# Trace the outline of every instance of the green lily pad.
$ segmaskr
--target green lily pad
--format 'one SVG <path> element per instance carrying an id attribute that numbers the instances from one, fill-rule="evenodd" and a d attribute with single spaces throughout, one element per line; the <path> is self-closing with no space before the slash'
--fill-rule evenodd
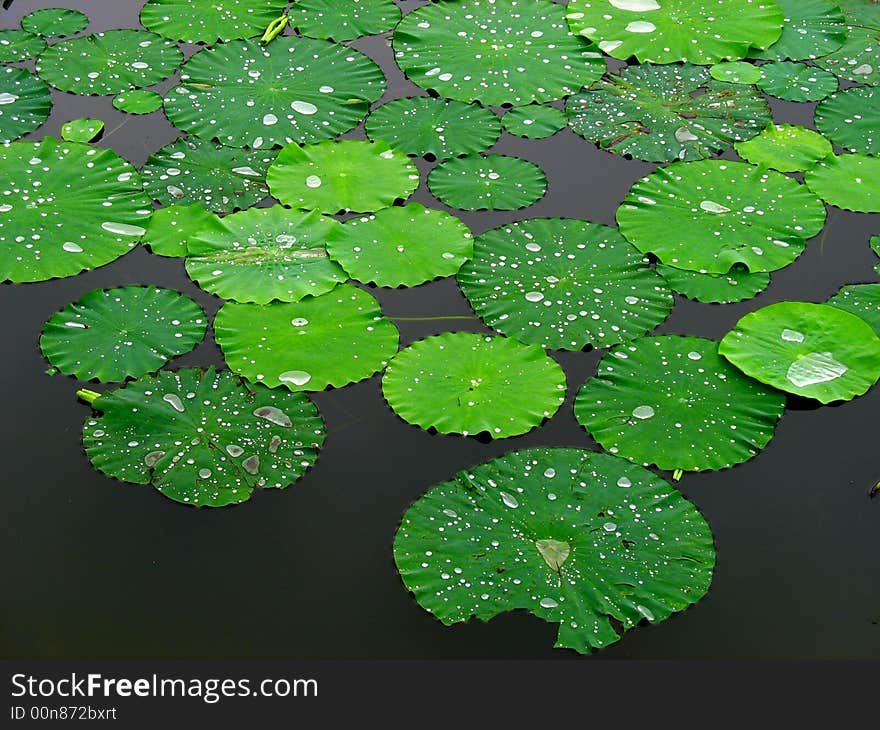
<path id="1" fill-rule="evenodd" d="M 446 625 L 467 621 L 473 616 L 485 621 L 505 611 L 523 609 L 550 623 L 560 623 L 556 646 L 584 653 L 610 645 L 640 622 L 659 623 L 700 600 L 709 591 L 715 559 L 712 531 L 697 509 L 669 484 L 652 473 L 613 456 L 570 448 L 515 451 L 455 475 L 453 479 L 431 489 L 408 509 L 394 540 L 394 559 L 404 583 L 419 604 Z"/>
<path id="2" fill-rule="evenodd" d="M 876 85 L 880 84 L 880 6 L 870 0 L 835 0 L 844 14 L 847 25 L 847 34 L 843 45 L 837 50 L 815 60 L 818 65 L 842 78 L 861 84 Z"/>
<path id="3" fill-rule="evenodd" d="M 193 349 L 205 336 L 206 318 L 202 308 L 191 299 L 175 291 L 153 287 L 128 286 L 118 288 L 90 291 L 52 316 L 45 324 L 40 341 L 41 350 L 49 363 L 63 373 L 73 375 L 82 380 L 96 379 L 102 382 L 114 382 L 156 371 L 173 358 Z"/>
<path id="4" fill-rule="evenodd" d="M 798 102 L 818 101 L 827 97 L 838 89 L 838 80 L 832 73 L 801 63 L 789 62 L 776 62 L 762 65 L 763 78 L 756 85 L 766 94 L 789 101 Z"/>
<path id="5" fill-rule="evenodd" d="M 54 38 L 59 38 L 72 35 L 80 32 L 88 26 L 89 20 L 88 16 L 78 10 L 66 8 L 44 8 L 32 12 L 24 16 L 21 21 L 21 26 L 24 30 L 37 35 Z"/>
<path id="6" fill-rule="evenodd" d="M 851 152 L 861 152 L 874 155 L 880 154 L 880 135 L 877 128 L 877 120 L 880 116 L 880 90 L 875 87 L 855 87 L 838 92 L 818 105 L 815 114 L 816 128 L 835 144 Z"/>
<path id="7" fill-rule="evenodd" d="M 599 362 L 597 375 L 586 382 L 576 397 L 574 408 L 577 420 L 603 448 L 637 463 L 667 470 L 702 471 L 723 469 L 749 460 L 768 444 L 785 407 L 785 395 L 745 376 L 719 356 L 716 342 L 705 338 L 667 335 L 643 338 L 614 349 Z"/>
<path id="8" fill-rule="evenodd" d="M 91 405 L 101 415 L 85 420 L 83 442 L 92 466 L 111 477 L 136 484 L 150 484 L 170 499 L 194 506 L 219 507 L 248 501 L 256 488 L 285 488 L 300 478 L 315 463 L 325 435 L 322 418 L 304 394 L 272 391 L 262 386 L 244 383 L 228 371 L 215 372 L 213 367 L 205 371 L 194 368 L 158 372 L 101 395 Z"/>
<path id="9" fill-rule="evenodd" d="M 383 392 L 390 407 L 404 420 L 423 429 L 435 429 L 438 433 L 470 435 L 487 433 L 493 438 L 503 438 L 526 433 L 554 415 L 565 399 L 566 379 L 562 368 L 538 346 L 524 344 L 514 339 L 464 332 L 447 332 L 417 341 L 399 352 L 388 365 L 382 381 Z"/>
<path id="10" fill-rule="evenodd" d="M 69 141 L 87 143 L 95 139 L 104 130 L 104 123 L 101 119 L 81 118 L 69 121 L 63 124 L 61 128 L 61 135 L 64 140 Z"/>
<path id="11" fill-rule="evenodd" d="M 140 30 L 123 29 L 106 31 L 61 42 L 49 47 L 41 53 L 36 62 L 36 71 L 46 82 L 63 91 L 86 95 L 114 95 L 129 89 L 153 85 L 169 77 L 181 64 L 183 56 L 176 44 L 153 33 Z"/>
<path id="12" fill-rule="evenodd" d="M 418 170 L 404 152 L 393 149 L 384 141 L 342 140 L 303 146 L 292 144 L 285 147 L 268 170 L 267 180 L 271 194 L 283 203 L 296 207 L 335 213 L 339 211 L 370 212 L 390 206 L 397 200 L 405 200 L 415 191 L 419 182 Z"/>
<path id="13" fill-rule="evenodd" d="M 0 143 L 11 142 L 37 129 L 48 118 L 52 105 L 50 92 L 47 85 L 27 70 L 10 66 L 0 68 L 0 133 Z"/>
<path id="14" fill-rule="evenodd" d="M 715 64 L 709 68 L 710 75 L 716 80 L 730 83 L 747 85 L 757 83 L 763 78 L 762 67 L 758 67 L 745 61 L 728 61 Z"/>
<path id="15" fill-rule="evenodd" d="M 371 59 L 356 50 L 326 41 L 282 35 L 265 46 L 254 40 L 234 41 L 204 49 L 190 58 L 181 69 L 181 84 L 170 91 L 165 102 L 166 115 L 175 126 L 196 136 L 217 141 L 227 146 L 272 149 L 292 142 L 309 143 L 332 138 L 353 128 L 367 115 L 370 103 L 375 101 L 385 92 L 385 78 L 380 69 Z"/>
<path id="16" fill-rule="evenodd" d="M 834 296 L 827 300 L 827 304 L 838 308 L 860 317 L 872 327 L 876 334 L 880 337 L 880 284 L 873 283 L 843 286 Z"/>
<path id="17" fill-rule="evenodd" d="M 688 64 L 664 66 L 646 64 L 624 67 L 618 75 L 608 74 L 584 92 L 570 97 L 567 104 L 570 125 L 575 133 L 611 152 L 653 162 L 669 162 L 680 159 L 695 160 L 709 157 L 728 148 L 733 142 L 749 139 L 766 126 L 772 119 L 767 101 L 752 87 L 725 83 L 712 79 L 706 69 Z"/>
<path id="18" fill-rule="evenodd" d="M 114 97 L 112 106 L 125 113 L 140 115 L 154 112 L 161 108 L 163 103 L 163 98 L 158 93 L 147 90 L 140 89 L 123 92 Z"/>
<path id="19" fill-rule="evenodd" d="M 392 0 L 296 0 L 290 10 L 290 25 L 295 28 L 304 36 L 342 41 L 350 40 L 363 36 L 380 34 L 392 29 L 401 19 L 401 11 Z"/>
<path id="20" fill-rule="evenodd" d="M 720 159 L 678 163 L 659 169 L 634 184 L 617 213 L 617 220 L 622 234 L 642 252 L 654 254 L 665 264 L 702 273 L 725 274 L 738 263 L 752 272 L 777 270 L 793 262 L 805 248 L 805 240 L 817 234 L 825 223 L 825 207 L 807 188 L 783 174 L 744 163 Z"/>
<path id="21" fill-rule="evenodd" d="M 706 274 L 678 269 L 658 263 L 656 269 L 659 274 L 664 277 L 672 290 L 690 299 L 703 303 L 733 303 L 752 298 L 767 287 L 770 282 L 770 275 L 765 272 L 750 272 L 743 268 L 735 267 L 725 274 Z"/>
<path id="22" fill-rule="evenodd" d="M 473 240 L 469 228 L 454 216 L 442 211 L 427 208 L 417 202 L 405 205 L 386 208 L 366 217 L 352 219 L 331 232 L 327 241 L 327 250 L 332 259 L 339 262 L 348 274 L 355 280 L 384 287 L 414 286 L 440 277 L 453 276 L 473 254 Z"/>
<path id="23" fill-rule="evenodd" d="M 800 302 L 780 302 L 745 315 L 724 338 L 719 347 L 719 353 L 750 377 L 784 391 L 827 403 L 837 400 L 849 400 L 866 392 L 880 377 L 880 340 L 868 324 L 858 316 L 829 305 Z"/>
<path id="24" fill-rule="evenodd" d="M 567 7 L 567 19 L 572 32 L 597 43 L 600 49 L 615 58 L 624 60 L 634 56 L 641 62 L 670 63 L 678 61 L 705 64 L 744 58 L 751 47 L 765 49 L 780 38 L 784 15 L 774 2 L 746 0 L 727 0 L 723 2 L 703 3 L 690 0 L 572 0 Z"/>
<path id="25" fill-rule="evenodd" d="M 199 203 L 209 210 L 219 213 L 226 213 L 252 206 L 268 195 L 268 187 L 265 181 L 266 172 L 276 156 L 270 151 L 248 151 L 219 146 L 197 138 L 181 138 L 159 150 L 148 158 L 141 172 L 145 191 L 162 205 Z"/>
<path id="26" fill-rule="evenodd" d="M 261 35 L 268 25 L 283 13 L 288 4 L 287 0 L 148 0 L 141 10 L 140 19 L 144 27 L 162 36 L 178 41 L 213 44 L 217 41 L 227 41 Z"/>
<path id="27" fill-rule="evenodd" d="M 308 295 L 316 296 L 331 290 L 347 277 L 342 268 L 328 257 L 326 242 L 339 223 L 314 211 L 293 211 L 282 206 L 276 205 L 268 208 L 253 208 L 221 218 L 213 217 L 187 239 L 186 269 L 189 276 L 203 289 L 223 299 L 264 304 L 274 301 L 297 301 Z"/>
<path id="28" fill-rule="evenodd" d="M 36 57 L 48 46 L 43 38 L 23 30 L 15 29 L 0 29 L 0 63 L 14 63 L 27 60 Z"/>
<path id="29" fill-rule="evenodd" d="M 795 125 L 776 125 L 772 123 L 762 133 L 748 141 L 737 143 L 735 147 L 738 155 L 751 164 L 760 165 L 783 172 L 804 171 L 810 169 L 823 159 L 833 153 L 832 145 L 824 136 L 810 129 Z"/>
<path id="30" fill-rule="evenodd" d="M 487 105 L 516 104 L 552 101 L 573 93 L 596 80 L 604 70 L 604 63 L 597 49 L 570 35 L 566 27 L 563 7 L 548 0 L 532 0 L 525 4 L 512 0 L 462 0 L 458 2 L 433 3 L 418 8 L 404 17 L 394 32 L 393 46 L 397 63 L 409 79 L 422 88 L 435 90 L 442 96 L 463 101 L 480 101 Z"/>
<path id="31" fill-rule="evenodd" d="M 828 157 L 821 161 L 806 173 L 805 182 L 808 188 L 828 204 L 847 210 L 859 212 L 880 212 L 880 158 L 858 153 Z"/>
<path id="32" fill-rule="evenodd" d="M 547 193 L 547 179 L 543 170 L 536 164 L 520 158 L 498 154 L 464 156 L 445 161 L 433 169 L 428 176 L 428 186 L 433 195 L 448 206 L 462 210 L 515 210 L 530 206 L 542 198 Z"/>
<path id="33" fill-rule="evenodd" d="M 339 387 L 368 378 L 383 369 L 398 347 L 399 336 L 394 323 L 383 317 L 378 303 L 370 294 L 351 284 L 342 284 L 326 294 L 292 303 L 276 303 L 265 305 L 226 303 L 219 310 L 214 323 L 216 338 L 231 369 L 253 382 L 263 383 L 273 388 L 283 386 L 291 390 L 322 390 L 329 386 Z"/>
<path id="34" fill-rule="evenodd" d="M 581 220 L 539 218 L 505 225 L 482 234 L 475 240 L 474 259 L 459 272 L 458 282 L 475 311 L 489 326 L 503 334 L 548 348 L 578 350 L 586 346 L 605 347 L 638 337 L 657 326 L 668 316 L 673 304 L 672 296 L 663 279 L 651 268 L 646 259 L 613 228 Z"/>
<path id="35" fill-rule="evenodd" d="M 443 159 L 486 150 L 496 143 L 501 133 L 501 122 L 492 111 L 478 104 L 428 97 L 410 97 L 391 100 L 375 109 L 366 120 L 365 129 L 368 137 L 373 140 L 382 140 L 410 155 L 427 156 Z"/>
<path id="36" fill-rule="evenodd" d="M 157 255 L 169 257 L 185 257 L 187 253 L 187 241 L 201 228 L 214 217 L 198 203 L 194 203 L 188 206 L 174 205 L 154 211 L 141 242 Z"/>
<path id="37" fill-rule="evenodd" d="M 784 13 L 784 22 L 781 36 L 776 42 L 763 50 L 752 49 L 748 55 L 752 58 L 778 61 L 789 60 L 812 60 L 828 54 L 840 48 L 847 36 L 846 21 L 835 0 L 774 0 Z"/>
<path id="38" fill-rule="evenodd" d="M 568 122 L 565 112 L 555 107 L 536 104 L 530 104 L 525 106 L 515 107 L 506 112 L 502 118 L 502 123 L 506 131 L 514 135 L 532 139 L 542 139 L 552 136 L 564 128 Z"/>
<path id="39" fill-rule="evenodd" d="M 13 142 L 0 148 L 0 191 L 12 191 L 0 199 L 0 212 L 11 214 L 0 217 L 0 281 L 29 282 L 68 276 L 109 263 L 134 247 L 152 213 L 136 170 L 113 151 L 99 149 L 75 142 L 62 142 L 49 136 L 37 142 Z"/>

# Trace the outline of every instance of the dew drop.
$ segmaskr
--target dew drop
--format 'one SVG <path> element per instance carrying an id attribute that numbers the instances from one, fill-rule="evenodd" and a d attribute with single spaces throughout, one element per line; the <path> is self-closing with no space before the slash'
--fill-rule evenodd
<path id="1" fill-rule="evenodd" d="M 198 472 L 198 477 L 201 479 L 206 479 L 210 478 L 212 473 L 210 469 L 206 468 L 201 468 Z"/>

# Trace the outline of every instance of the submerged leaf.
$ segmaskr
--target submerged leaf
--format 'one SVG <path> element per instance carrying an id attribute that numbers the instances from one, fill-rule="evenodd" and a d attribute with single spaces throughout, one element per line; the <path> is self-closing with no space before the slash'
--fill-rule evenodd
<path id="1" fill-rule="evenodd" d="M 104 123 L 101 119 L 82 118 L 72 120 L 65 123 L 61 126 L 61 135 L 64 140 L 85 143 L 90 142 L 96 138 L 104 129 Z"/>
<path id="2" fill-rule="evenodd" d="M 161 108 L 163 103 L 162 97 L 158 93 L 148 90 L 139 89 L 119 93 L 113 100 L 113 106 L 121 111 L 125 113 L 138 115 L 151 113 Z"/>
<path id="3" fill-rule="evenodd" d="M 858 153 L 828 157 L 806 172 L 805 178 L 806 186 L 828 204 L 847 210 L 871 213 L 880 212 L 880 158 Z"/>
<path id="4" fill-rule="evenodd" d="M 770 284 L 770 275 L 765 272 L 750 272 L 744 268 L 736 266 L 725 274 L 707 274 L 679 269 L 659 263 L 656 269 L 659 274 L 665 278 L 672 290 L 690 299 L 704 303 L 732 303 L 749 299 L 765 289 Z"/>
<path id="5" fill-rule="evenodd" d="M 290 25 L 298 30 L 302 35 L 317 38 L 332 39 L 336 41 L 351 40 L 362 36 L 375 35 L 391 30 L 401 19 L 401 11 L 392 0 L 296 0 L 290 10 Z"/>
<path id="6" fill-rule="evenodd" d="M 499 154 L 468 155 L 447 160 L 433 169 L 428 176 L 428 185 L 432 194 L 445 205 L 462 210 L 514 210 L 530 206 L 542 198 L 547 192 L 547 177 L 539 166 L 525 159 Z"/>
<path id="7" fill-rule="evenodd" d="M 506 131 L 515 135 L 531 139 L 542 139 L 554 135 L 566 126 L 567 121 L 565 112 L 555 107 L 536 104 L 530 104 L 525 106 L 515 107 L 506 112 L 502 118 L 502 123 Z"/>
<path id="8" fill-rule="evenodd" d="M 213 216 L 198 203 L 187 206 L 174 205 L 154 211 L 142 240 L 143 244 L 149 248 L 153 254 L 169 257 L 185 257 L 187 253 L 187 241 L 200 228 L 213 219 Z"/>
<path id="9" fill-rule="evenodd" d="M 754 165 L 760 165 L 783 172 L 804 171 L 812 168 L 821 160 L 833 153 L 832 144 L 818 132 L 800 126 L 787 124 L 777 125 L 771 123 L 762 133 L 748 141 L 734 145 L 739 156 Z"/>
<path id="10" fill-rule="evenodd" d="M 24 16 L 21 21 L 21 27 L 26 31 L 42 36 L 54 38 L 59 38 L 79 33 L 87 27 L 89 22 L 88 16 L 78 10 L 66 8 L 44 8 L 32 12 Z"/>
<path id="11" fill-rule="evenodd" d="M 0 69 L 0 133 L 0 143 L 10 142 L 34 131 L 48 118 L 52 105 L 49 87 L 26 69 L 8 66 Z"/>
<path id="12" fill-rule="evenodd" d="M 826 303 L 860 317 L 872 327 L 877 335 L 880 336 L 880 284 L 873 283 L 871 284 L 860 284 L 844 286 L 832 297 L 828 299 Z"/>
<path id="13" fill-rule="evenodd" d="M 167 38 L 190 43 L 198 42 L 212 44 L 219 40 L 226 41 L 260 35 L 268 24 L 282 13 L 288 4 L 287 0 L 148 0 L 141 10 L 140 19 L 144 27 Z"/>

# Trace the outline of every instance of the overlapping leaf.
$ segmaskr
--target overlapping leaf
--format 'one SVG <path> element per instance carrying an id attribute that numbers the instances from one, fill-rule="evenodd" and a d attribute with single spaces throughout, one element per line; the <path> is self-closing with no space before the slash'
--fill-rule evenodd
<path id="1" fill-rule="evenodd" d="M 0 131 L 0 143 L 13 141 L 35 130 L 48 118 L 52 105 L 49 89 L 45 83 L 25 69 L 9 66 L 0 69 Z"/>
<path id="2" fill-rule="evenodd" d="M 290 10 L 290 25 L 298 30 L 302 35 L 317 38 L 332 39 L 336 41 L 351 40 L 362 36 L 379 34 L 388 31 L 401 20 L 401 11 L 392 0 L 296 0 Z"/>
<path id="3" fill-rule="evenodd" d="M 219 40 L 226 41 L 260 35 L 273 20 L 281 15 L 287 5 L 287 0 L 148 0 L 141 10 L 140 19 L 144 27 L 167 38 L 191 43 L 198 42 L 212 44 Z"/>

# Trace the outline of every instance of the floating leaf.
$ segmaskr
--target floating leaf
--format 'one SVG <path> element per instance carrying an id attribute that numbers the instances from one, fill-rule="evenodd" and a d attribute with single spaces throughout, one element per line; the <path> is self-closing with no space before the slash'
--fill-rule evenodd
<path id="1" fill-rule="evenodd" d="M 777 62 L 762 65 L 763 78 L 757 82 L 758 88 L 769 95 L 789 101 L 798 102 L 818 101 L 835 92 L 838 88 L 838 80 L 832 73 L 801 63 L 785 62 Z"/>
<path id="2" fill-rule="evenodd" d="M 455 217 L 443 211 L 426 208 L 417 202 L 406 205 L 387 208 L 367 217 L 351 219 L 330 233 L 327 244 L 327 249 L 331 257 L 340 264 L 353 279 L 386 287 L 413 286 L 441 277 L 454 275 L 473 254 L 473 240 L 468 227 Z"/>
<path id="3" fill-rule="evenodd" d="M 690 299 L 704 303 L 730 303 L 742 301 L 753 297 L 767 287 L 770 282 L 770 275 L 765 272 L 750 272 L 743 268 L 735 266 L 727 274 L 706 274 L 678 269 L 658 263 L 656 271 L 665 278 L 672 290 Z"/>
<path id="4" fill-rule="evenodd" d="M 760 165 L 784 172 L 804 171 L 812 168 L 818 162 L 833 153 L 832 145 L 824 136 L 810 129 L 795 125 L 776 125 L 772 123 L 762 133 L 748 141 L 737 143 L 735 147 L 738 155 L 753 165 Z"/>
<path id="5" fill-rule="evenodd" d="M 103 382 L 114 382 L 156 371 L 172 358 L 189 351 L 205 337 L 206 321 L 202 308 L 189 298 L 175 291 L 153 287 L 128 286 L 118 288 L 90 291 L 52 316 L 45 324 L 39 344 L 46 359 L 61 372 L 83 380 L 96 379 Z"/>
<path id="6" fill-rule="evenodd" d="M 58 38 L 72 35 L 80 32 L 88 26 L 89 18 L 83 13 L 77 10 L 66 8 L 44 8 L 30 13 L 24 16 L 21 21 L 21 26 L 24 30 L 34 34 L 47 37 Z"/>
<path id="7" fill-rule="evenodd" d="M 204 139 L 216 140 L 228 146 L 272 149 L 291 142 L 306 143 L 329 139 L 352 129 L 366 116 L 370 105 L 385 92 L 385 78 L 380 69 L 371 59 L 356 50 L 327 41 L 283 35 L 265 46 L 254 40 L 234 41 L 204 49 L 190 58 L 182 68 L 180 85 L 170 90 L 165 103 L 166 115 L 175 126 Z"/>
<path id="8" fill-rule="evenodd" d="M 186 368 L 172 372 L 162 371 L 101 395 L 92 405 L 101 415 L 86 420 L 82 436 L 86 452 L 95 468 L 113 478 L 140 484 L 150 484 L 172 500 L 195 506 L 219 507 L 248 501 L 256 487 L 285 488 L 300 478 L 315 462 L 324 439 L 324 424 L 314 405 L 303 394 L 272 391 L 260 385 L 244 384 L 230 372 Z"/>
<path id="9" fill-rule="evenodd" d="M 13 63 L 27 60 L 35 57 L 46 48 L 46 42 L 40 37 L 26 31 L 17 29 L 0 29 L 0 63 Z"/>
<path id="10" fill-rule="evenodd" d="M 272 20 L 282 14 L 288 4 L 287 0 L 149 0 L 141 10 L 140 19 L 144 27 L 167 38 L 190 43 L 203 43 L 212 44 L 219 40 L 226 41 L 260 35 Z"/>
<path id="11" fill-rule="evenodd" d="M 282 385 L 291 390 L 321 390 L 329 386 L 339 387 L 368 378 L 383 368 L 397 350 L 399 337 L 396 327 L 382 315 L 378 303 L 370 294 L 350 284 L 341 284 L 329 293 L 294 303 L 276 303 L 264 306 L 231 302 L 222 306 L 214 322 L 216 338 L 230 367 L 253 382 L 261 382 L 273 388 Z"/>
<path id="12" fill-rule="evenodd" d="M 403 152 L 393 149 L 384 141 L 342 140 L 325 142 L 301 147 L 295 143 L 286 146 L 269 169 L 267 179 L 271 194 L 283 203 L 296 207 L 335 213 L 339 211 L 369 212 L 390 206 L 397 200 L 405 200 L 416 190 L 419 180 L 418 170 Z"/>
<path id="13" fill-rule="evenodd" d="M 475 241 L 474 258 L 458 275 L 459 284 L 477 314 L 493 329 L 526 343 L 533 343 L 549 348 L 576 350 L 586 346 L 605 347 L 641 336 L 661 323 L 669 314 L 674 301 L 663 280 L 648 264 L 645 258 L 613 228 L 581 220 L 540 218 L 505 225 L 482 234 Z"/>
<path id="14" fill-rule="evenodd" d="M 750 271 L 772 271 L 790 264 L 804 250 L 805 240 L 818 233 L 825 223 L 825 208 L 817 198 L 796 181 L 780 173 L 738 162 L 704 160 L 678 163 L 659 169 L 634 184 L 617 213 L 617 220 L 622 234 L 641 251 L 654 253 L 664 264 L 704 273 L 726 274 L 735 264 L 742 264 Z"/>
<path id="15" fill-rule="evenodd" d="M 253 208 L 221 218 L 213 217 L 187 239 L 188 255 L 186 261 L 187 274 L 203 289 L 223 299 L 266 304 L 274 300 L 297 301 L 308 295 L 319 295 L 331 290 L 347 277 L 342 268 L 328 257 L 326 242 L 339 223 L 314 211 L 293 211 L 282 206 L 277 205 L 267 208 Z"/>
<path id="16" fill-rule="evenodd" d="M 748 56 L 752 58 L 781 61 L 786 60 L 811 60 L 828 54 L 840 48 L 847 36 L 846 21 L 836 1 L 824 0 L 775 0 L 785 16 L 781 37 L 775 43 L 763 50 L 752 49 Z"/>
<path id="17" fill-rule="evenodd" d="M 653 162 L 668 162 L 679 159 L 703 159 L 726 149 L 733 141 L 750 139 L 772 120 L 767 102 L 754 88 L 719 82 L 711 78 L 706 69 L 687 64 L 666 66 L 646 64 L 622 68 L 619 75 L 608 74 L 582 93 L 569 98 L 567 105 L 570 126 L 577 134 L 611 152 Z"/>
<path id="18" fill-rule="evenodd" d="M 290 9 L 290 25 L 298 30 L 304 36 L 342 41 L 350 40 L 363 36 L 380 34 L 390 30 L 401 20 L 401 11 L 392 0 L 296 0 Z"/>
<path id="19" fill-rule="evenodd" d="M 566 126 L 567 118 L 564 111 L 555 107 L 536 104 L 531 104 L 524 106 L 511 108 L 502 118 L 502 122 L 505 129 L 511 134 L 531 139 L 542 139 L 554 135 Z"/>
<path id="20" fill-rule="evenodd" d="M 859 317 L 833 306 L 801 302 L 780 302 L 745 315 L 724 338 L 719 347 L 720 354 L 749 376 L 782 390 L 826 403 L 837 400 L 849 400 L 866 392 L 880 377 L 880 340 L 867 323 Z"/>
<path id="21" fill-rule="evenodd" d="M 841 77 L 857 83 L 876 85 L 880 84 L 880 7 L 876 2 L 865 0 L 835 0 L 844 14 L 847 24 L 847 34 L 843 45 L 837 50 L 816 60 L 819 66 Z"/>
<path id="22" fill-rule="evenodd" d="M 758 67 L 745 61 L 731 61 L 718 63 L 709 68 L 709 72 L 712 77 L 717 80 L 730 83 L 747 85 L 757 83 L 763 78 L 762 67 Z"/>
<path id="23" fill-rule="evenodd" d="M 646 466 L 653 463 L 661 469 L 694 471 L 717 470 L 749 460 L 768 444 L 785 407 L 784 395 L 743 375 L 718 355 L 717 342 L 703 338 L 668 335 L 642 338 L 614 349 L 600 361 L 597 375 L 586 382 L 576 397 L 574 407 L 576 419 L 604 449 Z"/>
<path id="24" fill-rule="evenodd" d="M 848 312 L 861 318 L 870 325 L 878 336 L 880 336 L 880 284 L 875 283 L 871 284 L 861 284 L 844 286 L 832 297 L 828 300 L 827 304 Z"/>
<path id="25" fill-rule="evenodd" d="M 25 69 L 9 66 L 0 68 L 0 131 L 0 143 L 13 141 L 35 130 L 48 118 L 52 105 L 49 89 L 45 83 Z"/>
<path id="26" fill-rule="evenodd" d="M 141 242 L 150 249 L 153 254 L 169 257 L 185 257 L 187 253 L 187 242 L 194 233 L 208 222 L 213 220 L 213 216 L 198 203 L 187 206 L 174 205 L 154 211 Z"/>
<path id="27" fill-rule="evenodd" d="M 877 129 L 877 120 L 880 116 L 880 89 L 873 87 L 854 87 L 836 93 L 818 105 L 815 114 L 816 128 L 835 144 L 851 152 L 861 152 L 874 155 L 880 154 L 880 136 Z"/>
<path id="28" fill-rule="evenodd" d="M 449 206 L 463 210 L 514 210 L 530 206 L 542 198 L 547 192 L 547 177 L 539 166 L 527 160 L 501 154 L 466 155 L 445 161 L 433 169 L 428 176 L 428 185 L 432 194 L 439 200 Z"/>
<path id="29" fill-rule="evenodd" d="M 137 243 L 152 212 L 135 169 L 112 150 L 102 150 L 73 142 L 62 142 L 51 137 L 46 137 L 38 142 L 14 142 L 0 148 L 0 191 L 12 191 L 0 199 L 0 213 L 11 213 L 0 217 L 0 281 L 27 282 L 67 276 L 106 264 L 127 252 Z"/>
<path id="30" fill-rule="evenodd" d="M 566 27 L 563 7 L 548 0 L 533 0 L 523 3 L 513 0 L 462 0 L 457 2 L 439 2 L 420 7 L 405 16 L 394 32 L 393 43 L 397 63 L 410 80 L 423 88 L 436 90 L 441 96 L 464 101 L 478 100 L 488 105 L 513 104 L 518 105 L 555 100 L 576 92 L 597 79 L 605 69 L 597 49 L 570 35 Z"/>
<path id="31" fill-rule="evenodd" d="M 411 97 L 392 100 L 375 109 L 366 120 L 365 127 L 368 137 L 373 140 L 383 140 L 410 155 L 431 156 L 442 159 L 485 150 L 495 144 L 501 133 L 501 122 L 491 110 L 479 105 L 430 97 Z"/>
<path id="32" fill-rule="evenodd" d="M 63 124 L 61 128 L 61 135 L 64 140 L 69 141 L 87 143 L 95 139 L 104 130 L 104 123 L 101 119 L 81 118 L 69 121 Z"/>
<path id="33" fill-rule="evenodd" d="M 560 623 L 556 646 L 584 653 L 610 645 L 641 621 L 657 623 L 699 601 L 709 589 L 715 560 L 712 532 L 699 511 L 669 484 L 647 470 L 609 455 L 571 448 L 516 451 L 458 474 L 450 481 L 431 489 L 408 509 L 394 540 L 394 558 L 404 583 L 422 607 L 448 626 L 475 617 L 485 621 L 505 611 L 524 609 L 550 623 Z"/>
<path id="34" fill-rule="evenodd" d="M 176 44 L 153 33 L 141 30 L 121 29 L 102 32 L 57 43 L 41 53 L 36 62 L 36 72 L 47 82 L 60 90 L 83 95 L 112 95 L 133 88 L 153 85 L 169 77 L 181 64 L 183 56 Z"/>
<path id="35" fill-rule="evenodd" d="M 679 61 L 706 64 L 746 57 L 750 47 L 765 49 L 780 38 L 784 15 L 775 3 L 749 0 L 727 0 L 723 2 L 701 3 L 690 0 L 579 0 L 572 0 L 567 7 L 567 19 L 572 32 L 596 42 L 605 53 L 622 60 L 635 56 L 640 62 L 671 63 Z"/>
<path id="36" fill-rule="evenodd" d="M 389 363 L 382 381 L 384 395 L 392 409 L 404 420 L 423 429 L 432 429 L 445 434 L 477 435 L 486 432 L 493 438 L 504 438 L 529 432 L 557 411 L 565 398 L 566 380 L 563 369 L 538 346 L 523 344 L 513 339 L 465 332 L 448 332 L 418 341 L 400 351 Z"/>
<path id="37" fill-rule="evenodd" d="M 152 154 L 141 171 L 146 192 L 163 205 L 200 203 L 213 212 L 224 213 L 251 207 L 269 194 L 265 179 L 268 167 L 276 157 L 271 151 L 253 152 L 219 146 L 197 138 L 181 138 Z"/>
<path id="38" fill-rule="evenodd" d="M 808 188 L 828 204 L 847 210 L 859 212 L 880 212 L 880 158 L 859 153 L 833 156 L 821 161 L 806 173 L 805 182 Z"/>
<path id="39" fill-rule="evenodd" d="M 139 89 L 123 92 L 114 97 L 113 102 L 113 106 L 124 113 L 135 114 L 148 114 L 158 110 L 162 107 L 163 101 L 161 95 L 152 91 Z"/>

